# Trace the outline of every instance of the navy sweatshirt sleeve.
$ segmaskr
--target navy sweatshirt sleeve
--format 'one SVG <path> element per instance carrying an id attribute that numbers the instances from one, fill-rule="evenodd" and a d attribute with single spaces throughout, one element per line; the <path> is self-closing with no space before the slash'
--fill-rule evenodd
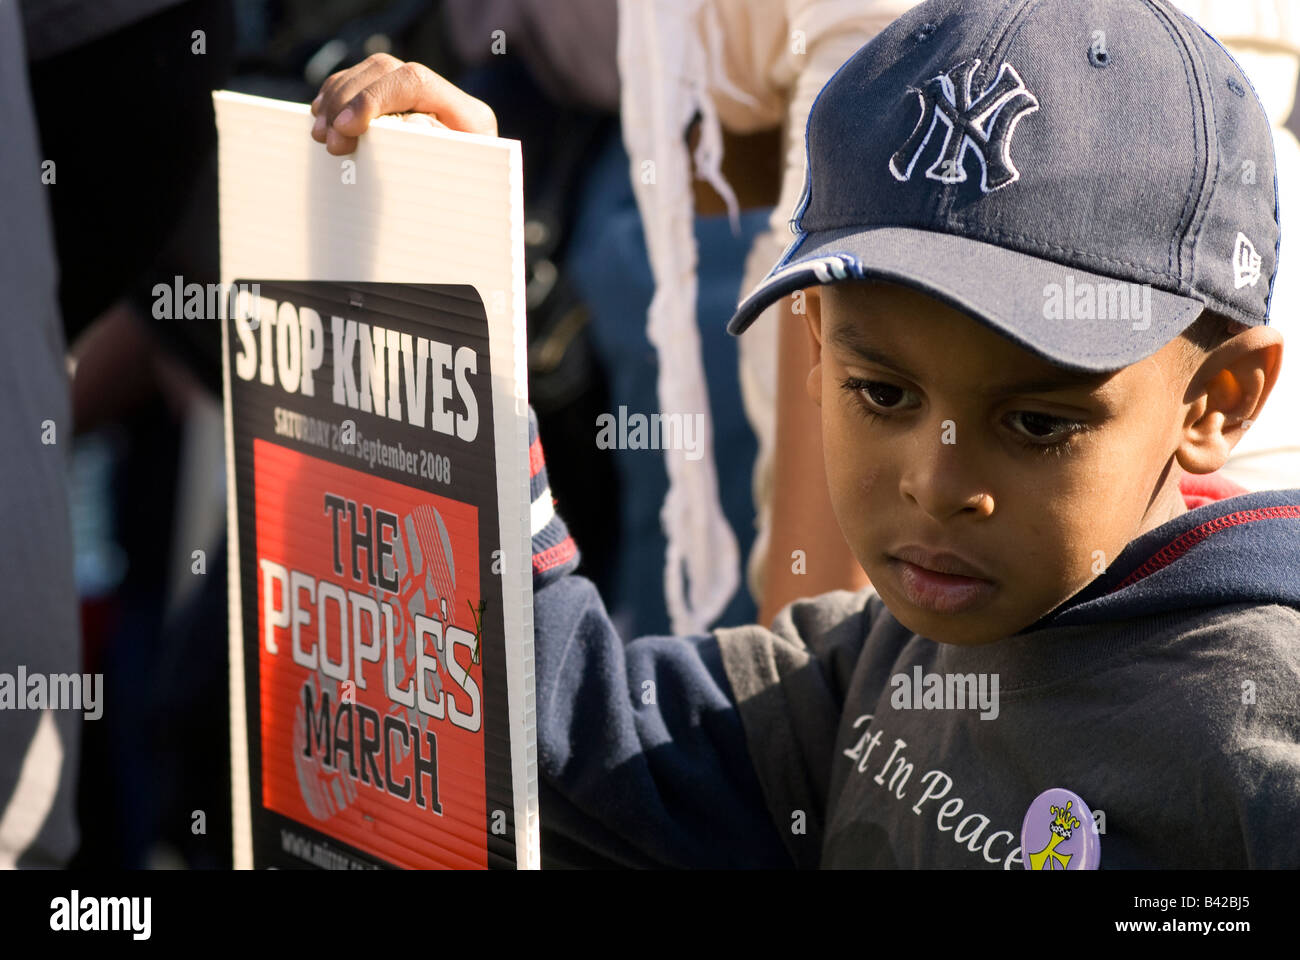
<path id="1" fill-rule="evenodd" d="M 645 637 L 625 643 L 618 635 L 592 582 L 574 573 L 580 555 L 553 505 L 534 414 L 530 407 L 530 462 L 538 755 L 543 866 L 788 867 L 793 865 L 772 820 L 748 751 L 744 731 L 715 637 Z"/>

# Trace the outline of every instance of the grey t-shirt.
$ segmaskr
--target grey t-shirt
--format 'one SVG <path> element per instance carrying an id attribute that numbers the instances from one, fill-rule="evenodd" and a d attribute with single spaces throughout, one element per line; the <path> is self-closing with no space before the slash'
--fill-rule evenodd
<path id="1" fill-rule="evenodd" d="M 1048 788 L 1063 787 L 1081 796 L 1097 816 L 1103 868 L 1300 867 L 1300 842 L 1293 827 L 1300 815 L 1300 612 L 1291 606 L 1248 603 L 1175 611 L 1115 623 L 1042 628 L 982 648 L 944 645 L 913 635 L 889 613 L 873 590 L 837 592 L 787 607 L 772 626 L 717 631 L 721 652 L 769 810 L 799 866 L 1022 868 L 1021 824 L 1033 799 Z M 975 677 L 975 704 L 909 695 L 929 675 Z"/>

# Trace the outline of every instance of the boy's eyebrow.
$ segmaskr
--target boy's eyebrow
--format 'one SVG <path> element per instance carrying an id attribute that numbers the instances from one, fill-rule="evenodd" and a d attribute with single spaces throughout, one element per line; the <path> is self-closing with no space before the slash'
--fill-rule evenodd
<path id="1" fill-rule="evenodd" d="M 998 383 L 990 385 L 986 392 L 995 396 L 1021 394 L 1048 393 L 1080 388 L 1096 389 L 1114 374 L 1060 369 L 1049 374 L 1009 383 Z M 832 344 L 856 355 L 866 361 L 892 370 L 908 379 L 917 380 L 917 376 L 896 361 L 864 342 L 857 328 L 851 325 L 841 324 L 833 327 L 829 337 Z"/>
<path id="2" fill-rule="evenodd" d="M 869 362 L 888 368 L 909 379 L 917 379 L 915 375 L 892 359 L 874 349 L 862 340 L 856 327 L 848 324 L 837 324 L 832 328 L 829 339 L 833 345 L 852 353 Z"/>

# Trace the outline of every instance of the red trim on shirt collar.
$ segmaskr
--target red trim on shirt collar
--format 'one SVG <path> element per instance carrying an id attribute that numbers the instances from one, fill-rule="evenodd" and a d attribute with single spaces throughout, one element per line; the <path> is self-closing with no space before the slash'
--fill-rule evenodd
<path id="1" fill-rule="evenodd" d="M 1155 573 L 1174 562 L 1195 546 L 1213 534 L 1234 526 L 1269 519 L 1300 519 L 1300 505 L 1285 505 L 1236 512 L 1218 517 L 1197 526 L 1173 540 L 1131 573 L 1108 593 L 1113 593 L 1125 588 Z"/>

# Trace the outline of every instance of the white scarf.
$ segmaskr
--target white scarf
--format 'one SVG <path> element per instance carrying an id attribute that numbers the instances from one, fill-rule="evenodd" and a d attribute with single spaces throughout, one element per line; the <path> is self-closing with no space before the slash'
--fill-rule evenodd
<path id="1" fill-rule="evenodd" d="M 696 318 L 696 253 L 692 183 L 684 133 L 697 111 L 701 115 L 700 138 L 694 157 L 698 171 L 726 201 L 734 229 L 739 224 L 736 197 L 721 176 L 722 133 L 708 90 L 721 87 L 740 100 L 750 99 L 719 75 L 721 34 L 715 11 L 702 0 L 619 0 L 619 60 L 623 135 L 630 161 L 630 172 L 644 229 L 656 289 L 647 319 L 647 336 L 659 355 L 658 398 L 661 412 L 686 416 L 701 414 L 703 458 L 688 462 L 683 450 L 664 449 L 669 488 L 660 516 L 667 540 L 665 592 L 673 632 L 678 635 L 702 634 L 723 611 L 740 583 L 738 542 L 722 511 L 712 444 L 712 426 Z M 702 8 L 708 49 L 693 25 Z"/>

